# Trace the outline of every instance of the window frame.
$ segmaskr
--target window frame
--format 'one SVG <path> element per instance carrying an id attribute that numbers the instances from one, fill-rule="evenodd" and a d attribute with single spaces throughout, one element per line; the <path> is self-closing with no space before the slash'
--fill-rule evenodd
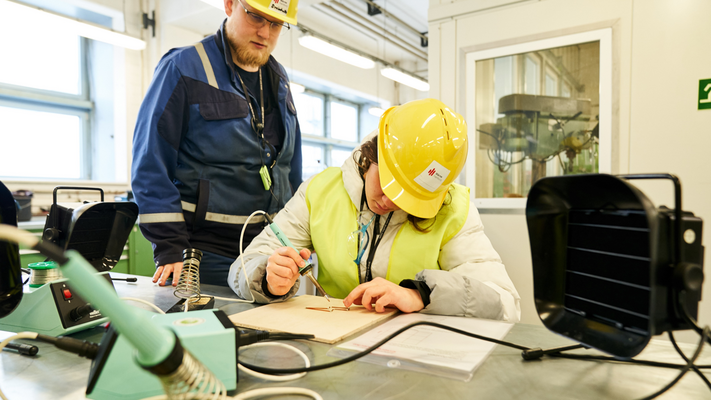
<path id="1" fill-rule="evenodd" d="M 522 55 L 526 53 L 560 47 L 597 41 L 600 45 L 600 70 L 599 91 L 600 95 L 599 118 L 599 173 L 612 173 L 612 28 L 601 29 L 557 37 L 467 53 L 465 57 L 466 117 L 469 126 L 476 127 L 476 62 L 500 57 Z M 473 198 L 472 200 L 478 209 L 488 209 L 519 210 L 525 210 L 527 198 Z M 471 190 L 476 191 L 476 148 L 478 144 L 476 140 L 469 140 L 469 150 L 467 163 L 465 167 L 465 183 Z M 517 60 L 524 57 L 513 57 Z"/>
<path id="2" fill-rule="evenodd" d="M 356 103 L 330 94 L 324 93 L 307 88 L 304 93 L 311 95 L 315 95 L 320 96 L 324 99 L 323 104 L 323 128 L 324 136 L 311 135 L 301 133 L 302 145 L 306 144 L 310 146 L 321 147 L 324 153 L 324 168 L 335 166 L 340 168 L 340 165 L 332 165 L 331 153 L 333 149 L 351 151 L 359 146 L 363 138 L 360 130 L 362 122 L 361 115 L 363 104 Z M 332 102 L 335 102 L 352 106 L 356 109 L 356 132 L 358 141 L 354 142 L 333 138 L 330 125 L 331 119 L 330 106 Z"/>
<path id="3" fill-rule="evenodd" d="M 45 112 L 75 116 L 79 116 L 81 130 L 80 135 L 81 157 L 79 178 L 55 178 L 1 175 L 1 179 L 8 182 L 33 181 L 91 181 L 92 147 L 92 122 L 95 110 L 94 102 L 90 99 L 91 94 L 89 77 L 88 58 L 88 39 L 78 36 L 79 44 L 79 54 L 80 94 L 72 94 L 23 86 L 0 82 L 0 103 L 3 107 L 16 108 L 32 111 Z"/>

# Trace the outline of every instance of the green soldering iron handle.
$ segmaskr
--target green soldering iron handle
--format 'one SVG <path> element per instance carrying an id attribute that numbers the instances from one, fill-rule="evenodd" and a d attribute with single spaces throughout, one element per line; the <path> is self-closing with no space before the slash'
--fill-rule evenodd
<path id="1" fill-rule="evenodd" d="M 300 275 L 308 277 L 323 296 L 328 297 L 328 296 L 322 287 L 315 278 L 312 273 L 312 264 L 308 260 L 304 260 L 306 264 L 301 268 L 299 270 Z M 280 241 L 282 245 L 290 247 L 299 252 L 299 250 L 294 247 L 286 236 L 272 219 L 265 213 L 265 216 L 269 223 L 271 229 Z"/>
<path id="2" fill-rule="evenodd" d="M 164 361 L 170 354 L 175 345 L 175 336 L 172 332 L 153 323 L 149 317 L 139 310 L 123 303 L 106 279 L 99 277 L 96 270 L 77 252 L 73 250 L 69 250 L 65 253 L 69 261 L 59 266 L 64 277 L 69 279 L 73 288 L 85 299 L 110 319 L 111 323 L 138 351 L 136 358 L 139 364 L 148 367 L 156 365 Z"/>
<path id="3" fill-rule="evenodd" d="M 269 221 L 271 230 L 273 231 L 282 245 L 293 248 L 295 250 L 299 253 L 299 250 L 295 248 L 286 236 L 276 224 L 276 223 L 271 220 L 268 215 L 265 214 L 267 220 Z M 303 260 L 305 261 L 305 265 L 299 269 L 299 273 L 302 275 L 310 270 L 311 264 L 308 260 Z"/>

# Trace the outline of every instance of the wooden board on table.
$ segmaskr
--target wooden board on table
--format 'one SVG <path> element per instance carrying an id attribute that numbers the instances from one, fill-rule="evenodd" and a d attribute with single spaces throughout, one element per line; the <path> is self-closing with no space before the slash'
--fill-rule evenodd
<path id="1" fill-rule="evenodd" d="M 228 317 L 237 326 L 274 332 L 283 332 L 307 334 L 313 334 L 315 341 L 331 344 L 335 343 L 350 335 L 387 319 L 397 313 L 397 309 L 387 309 L 382 314 L 367 310 L 361 306 L 351 306 L 349 311 L 335 310 L 331 312 L 307 309 L 306 307 L 313 307 L 328 308 L 329 302 L 323 297 L 307 295 L 302 295 L 290 299 L 284 302 L 265 305 L 246 311 L 233 314 Z M 342 299 L 330 299 L 331 307 L 343 307 Z"/>

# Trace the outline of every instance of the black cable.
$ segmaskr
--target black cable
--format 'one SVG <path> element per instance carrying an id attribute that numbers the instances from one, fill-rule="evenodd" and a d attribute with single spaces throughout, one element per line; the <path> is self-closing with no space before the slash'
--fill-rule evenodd
<path id="1" fill-rule="evenodd" d="M 36 346 L 30 345 L 23 343 L 8 342 L 2 350 L 4 351 L 8 350 L 12 350 L 17 352 L 22 355 L 33 356 L 37 355 L 38 351 L 38 347 Z"/>
<path id="2" fill-rule="evenodd" d="M 677 383 L 688 371 L 694 364 L 693 364 L 696 360 L 700 354 L 703 347 L 705 341 L 709 339 L 710 335 L 709 328 L 708 326 L 703 329 L 703 333 L 700 340 L 696 350 L 692 357 L 682 369 L 678 376 L 668 384 L 664 387 L 656 392 L 639 400 L 649 400 L 653 399 L 667 391 Z"/>
<path id="3" fill-rule="evenodd" d="M 553 353 L 551 354 L 545 354 L 551 357 L 560 358 L 572 359 L 584 361 L 601 361 L 625 364 L 632 364 L 655 367 L 677 369 L 683 368 L 686 364 L 678 364 L 636 359 L 622 359 L 606 356 L 574 354 L 558 353 Z M 696 368 L 703 369 L 711 369 L 711 365 L 696 365 Z"/>
<path id="4" fill-rule="evenodd" d="M 314 338 L 314 335 L 310 334 L 295 334 L 283 332 L 271 332 L 263 330 L 238 330 L 236 333 L 238 347 L 245 346 L 265 340 L 285 340 L 308 339 Z"/>
<path id="5" fill-rule="evenodd" d="M 295 334 L 289 333 L 271 332 L 267 340 L 286 340 L 309 339 L 313 339 L 315 336 L 311 334 Z"/>
<path id="6" fill-rule="evenodd" d="M 673 335 L 673 331 L 668 331 L 668 335 L 671 342 L 673 346 L 679 355 L 688 363 L 690 361 L 679 347 Z M 706 377 L 699 369 L 701 367 L 692 364 L 692 368 L 697 375 L 702 379 L 709 389 L 711 389 L 711 383 Z"/>
<path id="7" fill-rule="evenodd" d="M 675 311 L 682 316 L 682 317 L 699 335 L 703 335 L 704 328 L 699 327 L 696 321 L 689 313 L 685 305 L 686 303 L 686 290 L 679 290 L 677 298 L 677 302 L 673 303 Z M 707 341 L 711 346 L 711 337 L 707 337 Z M 681 310 L 678 310 L 680 306 Z"/>
<path id="8" fill-rule="evenodd" d="M 31 270 L 28 268 L 21 268 L 21 272 L 26 274 L 31 275 Z M 29 275 L 23 282 L 23 286 L 29 282 L 30 278 Z"/>
<path id="9" fill-rule="evenodd" d="M 531 348 L 500 340 L 482 336 L 440 324 L 425 321 L 421 321 L 406 326 L 396 331 L 372 346 L 361 352 L 337 361 L 310 367 L 283 369 L 266 368 L 243 362 L 239 362 L 241 365 L 254 371 L 269 374 L 289 374 L 316 371 L 342 365 L 362 357 L 370 353 L 408 329 L 420 325 L 427 325 L 447 330 L 467 336 L 522 350 L 524 358 L 527 352 L 543 351 L 537 348 Z M 690 369 L 694 369 L 706 383 L 708 381 L 699 369 L 711 369 L 711 365 L 693 365 L 700 354 L 704 343 L 711 335 L 708 326 L 703 331 L 702 337 L 692 358 L 689 359 L 682 355 L 687 362 L 686 364 L 677 364 L 631 359 L 627 360 L 604 356 L 566 354 L 559 352 L 564 350 L 585 347 L 584 345 L 579 345 L 563 347 L 552 353 L 544 353 L 552 357 L 582 360 L 591 360 L 634 364 L 667 368 L 681 369 L 679 375 L 665 386 L 656 392 L 639 400 L 651 400 L 664 393 L 676 384 Z"/>
<path id="10" fill-rule="evenodd" d="M 367 349 L 361 352 L 340 360 L 334 362 L 308 367 L 284 369 L 278 369 L 262 367 L 240 361 L 240 364 L 254 371 L 269 374 L 290 374 L 316 371 L 342 365 L 362 357 L 370 353 L 397 336 L 401 333 L 413 327 L 421 325 L 426 325 L 450 331 L 478 339 L 491 342 L 505 346 L 515 348 L 521 350 L 527 350 L 530 348 L 508 342 L 479 335 L 436 323 L 425 321 L 419 321 L 401 328 Z"/>
<path id="11" fill-rule="evenodd" d="M 97 356 L 99 348 L 99 344 L 93 343 L 88 341 L 62 336 L 55 337 L 41 334 L 39 334 L 35 340 L 53 344 L 57 348 L 76 354 L 81 357 L 84 357 L 92 360 Z"/>

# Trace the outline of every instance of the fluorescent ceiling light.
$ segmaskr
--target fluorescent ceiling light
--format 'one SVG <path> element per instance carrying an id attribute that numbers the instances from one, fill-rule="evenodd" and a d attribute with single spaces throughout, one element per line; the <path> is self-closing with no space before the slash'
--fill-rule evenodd
<path id="1" fill-rule="evenodd" d="M 303 93 L 305 90 L 305 86 L 299 84 L 294 82 L 290 82 L 289 84 L 291 92 L 294 93 Z"/>
<path id="2" fill-rule="evenodd" d="M 311 35 L 304 35 L 299 38 L 299 43 L 303 46 L 307 48 L 338 60 L 364 69 L 370 69 L 375 66 L 375 62 L 372 60 L 316 37 Z"/>
<path id="3" fill-rule="evenodd" d="M 379 117 L 383 114 L 384 110 L 382 108 L 378 107 L 370 107 L 368 110 L 369 114 L 373 115 L 374 116 Z"/>
<path id="4" fill-rule="evenodd" d="M 221 10 L 224 10 L 224 4 L 223 0 L 202 0 L 203 2 Z"/>
<path id="5" fill-rule="evenodd" d="M 145 41 L 102 27 L 72 18 L 64 16 L 48 11 L 6 0 L 0 0 L 0 15 L 24 22 L 29 27 L 41 27 L 44 31 L 51 32 L 57 30 L 73 33 L 80 36 L 122 47 L 134 50 L 141 50 L 145 49 L 146 45 Z"/>
<path id="6" fill-rule="evenodd" d="M 430 87 L 429 83 L 419 78 L 417 78 L 412 75 L 403 72 L 397 69 L 390 67 L 385 68 L 381 69 L 381 75 L 398 82 L 418 90 L 421 91 L 429 91 Z"/>

